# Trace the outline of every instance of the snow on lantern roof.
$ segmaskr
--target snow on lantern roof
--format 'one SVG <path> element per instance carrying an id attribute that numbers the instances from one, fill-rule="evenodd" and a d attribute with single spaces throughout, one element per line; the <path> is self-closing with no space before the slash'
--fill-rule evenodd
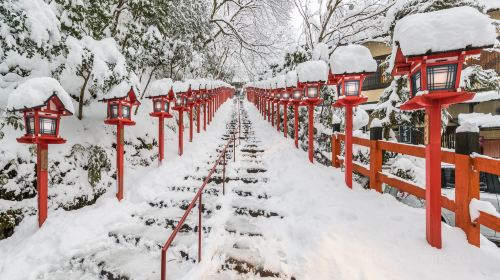
<path id="1" fill-rule="evenodd" d="M 285 75 L 280 75 L 276 77 L 276 88 L 281 89 L 283 89 L 287 87 L 286 80 L 287 80 L 287 76 Z"/>
<path id="2" fill-rule="evenodd" d="M 328 66 L 325 61 L 320 60 L 315 61 L 310 61 L 304 62 L 299 64 L 296 69 L 298 76 L 298 82 L 304 83 L 307 82 L 324 82 L 328 80 L 328 72 L 329 74 Z"/>
<path id="3" fill-rule="evenodd" d="M 277 88 L 277 84 L 278 80 L 277 77 L 272 77 L 270 80 L 270 87 L 271 89 L 275 89 Z"/>
<path id="4" fill-rule="evenodd" d="M 313 50 L 312 56 L 313 60 L 322 60 L 326 62 L 329 60 L 329 48 L 327 44 L 323 43 L 317 43 Z"/>
<path id="5" fill-rule="evenodd" d="M 195 91 L 200 89 L 200 84 L 199 80 L 195 79 L 188 79 L 187 81 L 186 79 L 186 84 L 187 82 L 190 86 L 191 90 L 195 90 Z"/>
<path id="6" fill-rule="evenodd" d="M 189 89 L 189 84 L 181 81 L 175 81 L 173 84 L 172 89 L 175 94 L 182 93 L 187 93 Z"/>
<path id="7" fill-rule="evenodd" d="M 491 19 L 486 15 L 471 7 L 464 6 L 426 13 L 415 14 L 407 16 L 397 22 L 394 31 L 394 44 L 399 46 L 404 56 L 414 56 L 442 52 L 460 50 L 480 48 L 494 45 L 496 41 L 496 32 Z M 392 56 L 395 56 L 394 50 Z"/>
<path id="8" fill-rule="evenodd" d="M 42 107 L 54 96 L 58 98 L 64 108 L 60 109 L 66 111 L 70 114 L 74 114 L 74 109 L 72 100 L 68 93 L 63 88 L 57 80 L 49 77 L 39 77 L 30 79 L 21 84 L 9 95 L 7 107 L 7 111 L 17 111 Z"/>
<path id="9" fill-rule="evenodd" d="M 149 92 L 148 97 L 150 97 L 167 96 L 171 89 L 172 89 L 173 83 L 172 79 L 168 78 L 164 78 L 164 79 L 157 80 L 151 83 L 150 87 L 148 91 Z"/>
<path id="10" fill-rule="evenodd" d="M 298 79 L 297 72 L 294 70 L 287 72 L 286 77 L 286 86 L 289 87 L 296 87 L 297 85 Z"/>
<path id="11" fill-rule="evenodd" d="M 342 74 L 370 73 L 377 71 L 377 63 L 373 58 L 368 48 L 364 46 L 360 45 L 349 45 L 345 46 L 341 46 L 336 49 L 332 55 L 330 61 L 330 68 L 332 73 L 337 75 Z"/>
<path id="12" fill-rule="evenodd" d="M 128 97 L 130 97 L 131 102 L 140 104 L 137 99 L 136 94 L 138 92 L 137 87 L 130 82 L 126 80 L 125 80 L 120 83 L 112 88 L 111 89 L 108 93 L 104 95 L 104 98 L 100 101 L 105 101 L 115 99 L 122 99 Z"/>

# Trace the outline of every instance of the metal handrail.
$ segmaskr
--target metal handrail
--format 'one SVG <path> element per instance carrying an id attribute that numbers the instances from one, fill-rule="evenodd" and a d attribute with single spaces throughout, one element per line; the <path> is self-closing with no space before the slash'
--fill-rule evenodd
<path id="1" fill-rule="evenodd" d="M 241 127 L 240 122 L 238 122 L 238 131 L 234 131 L 232 137 L 229 137 L 228 143 L 224 147 L 209 173 L 205 179 L 202 185 L 189 205 L 184 214 L 166 242 L 162 248 L 161 257 L 161 280 L 166 280 L 166 257 L 167 251 L 171 245 L 177 234 L 180 230 L 191 211 L 195 206 L 198 199 L 199 216 L 198 221 L 199 222 L 198 229 L 198 262 L 202 261 L 201 260 L 201 249 L 202 227 L 202 213 L 203 209 L 202 202 L 202 196 L 204 188 L 205 188 L 220 162 L 223 161 L 223 195 L 225 195 L 225 180 L 226 158 L 226 151 L 229 146 L 233 141 L 233 147 L 234 153 L 233 157 L 235 162 L 236 154 L 236 133 L 240 133 Z M 240 113 L 238 107 L 238 116 Z"/>

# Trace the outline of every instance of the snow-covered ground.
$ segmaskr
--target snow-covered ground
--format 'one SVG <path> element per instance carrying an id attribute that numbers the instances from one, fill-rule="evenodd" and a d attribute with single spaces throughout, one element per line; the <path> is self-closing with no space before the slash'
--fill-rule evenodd
<path id="1" fill-rule="evenodd" d="M 343 182 L 343 173 L 338 169 L 309 163 L 305 152 L 294 148 L 293 139 L 286 139 L 265 121 L 253 105 L 244 101 L 243 123 L 246 131 L 237 149 L 236 162 L 229 161 L 227 176 L 232 179 L 246 177 L 254 179 L 254 183 L 244 184 L 237 180 L 230 180 L 226 187 L 226 196 L 208 197 L 207 204 L 217 204 L 221 208 L 204 218 L 204 224 L 212 228 L 211 233 L 204 234 L 202 262 L 197 265 L 188 261 L 180 262 L 181 255 L 169 254 L 167 267 L 172 279 L 262 279 L 258 274 L 237 275 L 234 271 L 222 269 L 229 259 L 237 259 L 271 272 L 281 279 L 417 279 L 500 279 L 500 249 L 482 237 L 480 249 L 469 245 L 462 230 L 443 225 L 443 250 L 438 250 L 429 246 L 425 239 L 425 210 L 412 208 L 399 202 L 392 196 L 365 190 L 355 185 L 353 190 L 348 189 Z M 152 166 L 139 173 L 129 173 L 125 186 L 125 199 L 119 204 L 111 193 L 107 193 L 92 206 L 69 212 L 59 210 L 50 212 L 47 222 L 40 231 L 36 229 L 36 216 L 27 217 L 16 230 L 13 236 L 0 242 L 0 279 L 100 279 L 91 269 L 70 270 L 79 259 L 74 256 L 93 255 L 96 259 L 109 252 L 106 259 L 127 272 L 131 279 L 159 279 L 159 248 L 154 244 L 141 244 L 149 250 L 140 250 L 119 244 L 110 237 L 110 233 L 144 230 L 136 234 L 164 243 L 171 230 L 160 226 L 140 227 L 135 216 L 176 215 L 182 215 L 174 206 L 153 210 L 148 204 L 153 201 L 166 201 L 176 195 L 164 187 L 185 183 L 185 175 L 202 175 L 205 171 L 194 167 L 214 160 L 214 150 L 226 141 L 221 138 L 231 117 L 233 102 L 226 102 L 207 131 L 187 145 L 185 155 L 181 158 L 171 156 L 163 167 Z M 189 255 L 196 254 L 196 239 L 183 234 L 177 246 L 185 246 Z M 271 215 L 235 215 L 235 209 L 259 209 Z M 265 172 L 252 174 L 242 170 L 250 168 L 260 168 Z M 241 196 L 238 191 L 246 191 L 260 196 Z M 194 193 L 182 193 L 182 199 L 191 199 Z M 238 234 L 246 231 L 260 233 L 253 236 Z M 193 210 L 193 222 L 197 217 L 197 210 Z M 230 226 L 235 227 L 234 232 L 227 231 Z"/>

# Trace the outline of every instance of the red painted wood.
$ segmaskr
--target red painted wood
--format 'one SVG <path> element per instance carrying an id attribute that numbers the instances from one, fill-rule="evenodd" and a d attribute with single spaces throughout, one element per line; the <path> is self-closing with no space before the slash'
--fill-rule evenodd
<path id="1" fill-rule="evenodd" d="M 428 144 L 425 151 L 426 159 L 426 237 L 429 244 L 434 247 L 438 248 L 442 248 L 441 231 L 441 160 L 440 156 L 441 150 L 441 107 L 439 106 L 431 106 L 426 108 L 426 113 L 428 116 L 428 131 L 429 137 Z"/>
<path id="2" fill-rule="evenodd" d="M 201 126 L 200 121 L 201 115 L 200 117 L 201 113 L 201 110 L 200 112 L 201 107 L 202 106 L 198 105 L 196 110 L 197 114 L 197 133 L 200 133 L 200 128 Z"/>
<path id="3" fill-rule="evenodd" d="M 298 107 L 299 107 L 297 103 L 294 103 L 294 138 L 295 147 L 298 149 L 298 128 L 299 130 L 298 123 L 298 115 L 299 115 L 298 111 Z"/>
<path id="4" fill-rule="evenodd" d="M 183 129 L 184 131 L 183 124 L 183 114 L 184 114 L 182 110 L 179 110 L 179 130 L 178 137 L 179 135 L 178 144 L 178 153 L 181 157 L 183 153 Z"/>
<path id="5" fill-rule="evenodd" d="M 122 124 L 118 124 L 117 127 L 117 142 L 116 146 L 117 158 L 117 192 L 116 197 L 120 202 L 123 198 L 123 175 L 124 167 L 123 169 L 124 145 L 124 125 Z"/>
<path id="6" fill-rule="evenodd" d="M 40 228 L 43 225 L 47 218 L 48 214 L 48 157 L 48 144 L 37 144 L 37 181 L 38 203 L 38 223 Z"/>
<path id="7" fill-rule="evenodd" d="M 312 164 L 314 161 L 314 105 L 310 104 L 308 106 L 308 117 L 309 122 L 308 127 L 308 152 L 309 160 Z"/>
<path id="8" fill-rule="evenodd" d="M 281 130 L 280 129 L 280 107 L 281 107 L 279 102 L 276 103 L 277 107 L 276 122 L 277 131 Z"/>
<path id="9" fill-rule="evenodd" d="M 189 142 L 192 142 L 193 138 L 193 105 L 190 105 L 189 108 Z"/>
<path id="10" fill-rule="evenodd" d="M 352 105 L 346 103 L 345 108 L 346 125 L 345 128 L 345 162 L 344 160 L 345 166 L 345 182 L 348 187 L 352 189 L 352 132 Z"/>
<path id="11" fill-rule="evenodd" d="M 161 165 L 164 159 L 164 118 L 160 117 L 159 120 L 159 136 L 158 140 L 159 146 L 159 165 Z"/>
<path id="12" fill-rule="evenodd" d="M 286 101 L 284 104 L 284 124 L 283 122 L 284 130 L 284 137 L 287 138 L 288 132 L 288 106 Z"/>

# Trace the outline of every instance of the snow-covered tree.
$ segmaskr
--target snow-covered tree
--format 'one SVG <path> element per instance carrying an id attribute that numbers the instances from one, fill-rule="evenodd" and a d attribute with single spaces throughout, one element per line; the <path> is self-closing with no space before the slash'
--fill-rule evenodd
<path id="1" fill-rule="evenodd" d="M 309 48 L 313 48 L 317 42 L 327 43 L 331 48 L 329 53 L 332 53 L 337 46 L 352 43 L 360 43 L 366 40 L 381 37 L 385 35 L 382 29 L 386 11 L 391 5 L 393 1 L 389 0 L 302 0 L 294 0 L 295 5 L 303 19 L 302 32 L 303 39 Z"/>
<path id="2" fill-rule="evenodd" d="M 100 40 L 96 40 L 88 36 L 86 36 L 79 40 L 73 37 L 68 37 L 66 41 L 67 50 L 66 60 L 64 64 L 64 69 L 60 75 L 61 83 L 64 87 L 79 104 L 77 116 L 79 119 L 83 119 L 83 109 L 84 105 L 88 105 L 91 100 L 94 100 L 105 93 L 113 86 L 128 76 L 127 65 L 124 57 L 119 50 L 117 45 L 113 38 L 108 38 Z"/>

